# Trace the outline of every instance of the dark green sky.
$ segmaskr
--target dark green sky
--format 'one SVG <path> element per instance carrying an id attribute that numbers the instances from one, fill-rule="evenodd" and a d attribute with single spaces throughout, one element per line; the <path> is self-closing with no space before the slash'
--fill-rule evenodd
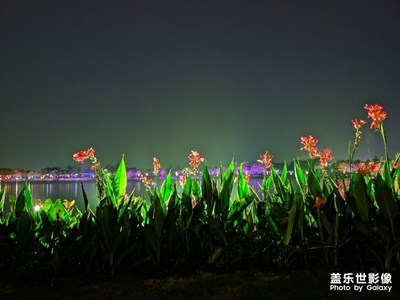
<path id="1" fill-rule="evenodd" d="M 153 155 L 159 157 L 163 166 L 186 166 L 188 151 L 197 150 L 209 161 L 209 165 L 227 164 L 233 156 L 237 161 L 253 161 L 267 149 L 279 161 L 306 156 L 300 150 L 300 136 L 312 134 L 320 141 L 318 146 L 332 148 L 336 158 L 347 158 L 347 143 L 354 135 L 351 118 L 366 118 L 364 103 L 380 103 L 388 113 L 386 125 L 391 155 L 400 150 L 399 131 L 400 123 L 400 2 L 394 0 L 270 1 L 104 1 L 2 0 L 0 4 L 0 70 L 1 128 L 0 167 L 17 167 L 39 169 L 44 167 L 74 165 L 71 156 L 75 151 L 93 146 L 102 164 L 115 164 L 124 152 L 128 166 L 151 167 Z M 357 159 L 383 155 L 381 136 L 366 127 Z"/>

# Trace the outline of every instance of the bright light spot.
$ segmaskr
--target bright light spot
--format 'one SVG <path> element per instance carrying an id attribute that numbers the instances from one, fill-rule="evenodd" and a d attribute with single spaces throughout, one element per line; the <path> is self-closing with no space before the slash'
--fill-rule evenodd
<path id="1" fill-rule="evenodd" d="M 34 209 L 37 213 L 39 211 L 41 207 L 39 206 L 41 205 L 35 205 Z"/>

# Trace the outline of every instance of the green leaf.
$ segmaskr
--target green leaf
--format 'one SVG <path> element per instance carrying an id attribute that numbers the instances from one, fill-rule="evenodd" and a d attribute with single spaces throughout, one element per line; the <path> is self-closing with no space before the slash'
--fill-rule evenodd
<path id="1" fill-rule="evenodd" d="M 303 188 L 307 186 L 307 182 L 304 174 L 297 161 L 294 161 L 295 172 L 295 176 L 296 180 L 302 191 L 303 191 Z"/>
<path id="2" fill-rule="evenodd" d="M 120 203 L 123 199 L 126 193 L 127 179 L 126 168 L 124 158 L 124 156 L 122 156 L 121 160 L 115 174 L 112 184 L 113 189 L 116 202 L 114 206 L 114 207 Z"/>
<path id="3" fill-rule="evenodd" d="M 160 237 L 163 227 L 165 218 L 161 203 L 161 200 L 158 194 L 159 193 L 154 193 L 152 197 L 151 195 L 154 212 L 154 221 L 155 229 L 157 237 Z"/>
<path id="4" fill-rule="evenodd" d="M 383 167 L 383 174 L 382 174 L 384 182 L 387 184 L 390 189 L 393 187 L 393 184 L 390 172 L 389 164 L 388 161 L 385 161 Z"/>
<path id="5" fill-rule="evenodd" d="M 297 205 L 295 204 L 293 204 L 291 209 L 290 209 L 287 226 L 286 230 L 283 237 L 283 241 L 286 246 L 289 245 L 293 229 L 297 211 Z"/>
<path id="6" fill-rule="evenodd" d="M 85 208 L 85 212 L 87 212 L 89 208 L 89 203 L 86 193 L 84 189 L 83 183 L 81 181 L 81 188 L 84 202 Z"/>
<path id="7" fill-rule="evenodd" d="M 18 240 L 17 246 L 22 249 L 27 248 L 32 246 L 32 243 L 34 238 L 33 223 L 33 219 L 31 215 L 27 212 L 25 211 L 21 211 L 18 220 L 16 230 L 17 241 Z"/>
<path id="8" fill-rule="evenodd" d="M 43 209 L 46 213 L 49 212 L 49 211 L 51 208 L 53 204 L 52 200 L 48 198 L 49 199 L 46 199 L 43 205 Z"/>
<path id="9" fill-rule="evenodd" d="M 205 162 L 203 171 L 202 180 L 202 190 L 203 200 L 207 205 L 207 209 L 209 213 L 210 215 L 215 205 L 213 201 L 213 192 L 211 178 L 209 174 L 208 169 L 206 162 Z"/>
<path id="10" fill-rule="evenodd" d="M 29 189 L 27 185 L 25 185 L 23 189 L 19 195 L 16 202 L 16 216 L 19 216 L 22 211 L 26 208 L 26 211 L 32 212 L 32 198 Z"/>
<path id="11" fill-rule="evenodd" d="M 354 173 L 350 183 L 350 191 L 354 197 L 355 199 L 355 203 L 357 211 L 359 214 L 361 219 L 366 223 L 368 223 L 370 219 L 370 210 L 371 202 L 368 196 L 367 189 L 368 189 L 363 176 L 362 175 L 358 173 Z"/>
<path id="12" fill-rule="evenodd" d="M 376 181 L 375 198 L 378 205 L 380 209 L 379 211 L 388 222 L 389 220 L 392 230 L 394 229 L 394 225 L 395 219 L 398 215 L 398 207 L 395 199 L 392 192 L 392 189 L 388 186 L 386 181 L 384 181 L 382 177 L 378 174 Z"/>
<path id="13" fill-rule="evenodd" d="M 216 203 L 216 213 L 220 215 L 222 217 L 222 221 L 226 221 L 228 216 L 229 209 L 230 199 L 232 193 L 234 177 L 234 162 L 233 159 L 227 169 L 223 179 L 223 182 L 221 184 L 221 191 L 219 197 L 219 199 L 220 203 Z"/>
<path id="14" fill-rule="evenodd" d="M 220 240 L 224 242 L 224 245 L 228 245 L 228 240 L 225 232 L 223 223 L 213 219 L 209 219 L 209 222 L 210 228 L 213 232 L 219 239 Z"/>
<path id="15" fill-rule="evenodd" d="M 249 187 L 243 174 L 242 169 L 243 163 L 239 165 L 238 172 L 238 176 L 237 191 L 238 197 L 239 199 L 243 199 L 249 196 Z"/>
<path id="16" fill-rule="evenodd" d="M 321 213 L 321 221 L 322 223 L 329 235 L 332 235 L 333 234 L 333 230 L 332 225 L 329 221 L 325 213 Z"/>
<path id="17" fill-rule="evenodd" d="M 3 215 L 4 211 L 5 199 L 5 195 L 6 189 L 4 186 L 4 188 L 0 190 L 0 218 Z"/>
<path id="18" fill-rule="evenodd" d="M 106 172 L 103 171 L 102 174 L 103 175 L 104 191 L 106 197 L 106 201 L 108 205 L 112 205 L 114 207 L 118 206 L 117 205 L 117 201 L 115 195 L 113 186 L 109 177 Z"/>
<path id="19" fill-rule="evenodd" d="M 163 203 L 167 202 L 170 196 L 171 196 L 172 186 L 172 181 L 171 172 L 169 172 L 161 187 L 160 192 L 161 199 L 163 202 Z"/>
<path id="20" fill-rule="evenodd" d="M 321 186 L 319 181 L 314 171 L 310 168 L 307 180 L 309 190 L 312 195 L 320 197 L 324 197 L 323 195 Z"/>
<path id="21" fill-rule="evenodd" d="M 189 225 L 192 213 L 192 209 L 191 198 L 190 193 L 191 195 L 191 178 L 189 175 L 186 180 L 186 182 L 183 189 L 181 200 L 182 210 L 181 210 L 183 221 L 186 227 L 190 226 Z"/>

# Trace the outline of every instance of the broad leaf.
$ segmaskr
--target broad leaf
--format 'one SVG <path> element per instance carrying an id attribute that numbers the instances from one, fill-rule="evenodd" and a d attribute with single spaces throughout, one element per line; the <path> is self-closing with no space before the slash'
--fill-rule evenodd
<path id="1" fill-rule="evenodd" d="M 113 189 L 116 202 L 117 205 L 121 202 L 124 197 L 126 192 L 127 180 L 126 168 L 124 158 L 124 156 L 122 156 L 121 160 L 117 169 L 112 183 L 112 187 Z"/>

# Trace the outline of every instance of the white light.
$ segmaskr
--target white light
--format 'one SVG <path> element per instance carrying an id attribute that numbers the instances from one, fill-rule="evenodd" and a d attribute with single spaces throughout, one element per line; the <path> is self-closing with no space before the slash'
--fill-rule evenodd
<path id="1" fill-rule="evenodd" d="M 34 209 L 37 213 L 39 211 L 41 207 L 39 206 L 41 205 L 35 205 Z"/>

